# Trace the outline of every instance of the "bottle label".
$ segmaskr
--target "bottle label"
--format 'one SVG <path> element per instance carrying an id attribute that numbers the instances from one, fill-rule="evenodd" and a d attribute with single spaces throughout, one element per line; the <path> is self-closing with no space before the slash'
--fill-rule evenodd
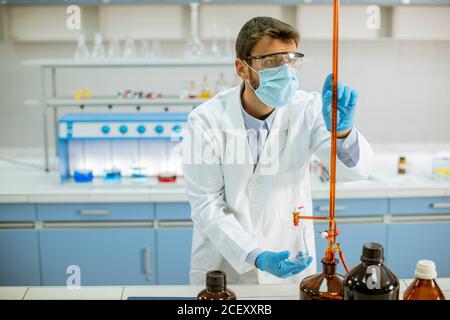
<path id="1" fill-rule="evenodd" d="M 377 266 L 369 266 L 367 269 L 367 274 L 371 275 L 368 277 L 367 278 L 366 282 L 367 288 L 371 290 L 376 289 L 381 289 L 381 285 L 380 268 Z"/>

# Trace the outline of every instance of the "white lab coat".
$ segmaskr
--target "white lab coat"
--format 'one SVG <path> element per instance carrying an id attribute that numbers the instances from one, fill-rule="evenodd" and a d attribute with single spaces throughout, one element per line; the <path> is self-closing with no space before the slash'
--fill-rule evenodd
<path id="1" fill-rule="evenodd" d="M 301 214 L 312 215 L 312 204 L 309 169 L 310 158 L 313 152 L 327 166 L 330 159 L 330 135 L 325 126 L 321 110 L 321 95 L 316 92 L 297 91 L 291 104 L 278 110 L 255 170 L 253 163 L 232 161 L 250 153 L 241 110 L 240 87 L 235 87 L 224 91 L 198 107 L 189 114 L 188 130 L 202 135 L 202 143 L 208 149 L 203 158 L 200 150 L 192 151 L 196 138 L 184 139 L 184 157 L 183 169 L 188 197 L 192 208 L 193 233 L 190 278 L 191 284 L 204 284 L 207 270 L 219 269 L 226 271 L 228 283 L 297 283 L 306 276 L 316 273 L 316 263 L 323 257 L 321 252 L 316 260 L 313 225 L 311 221 L 301 220 L 306 227 L 306 240 L 309 252 L 315 261 L 297 276 L 281 279 L 259 270 L 245 261 L 248 254 L 256 248 L 273 251 L 289 250 L 292 237 L 292 210 L 299 205 L 305 206 Z M 358 139 L 360 154 L 359 163 L 350 169 L 337 159 L 337 181 L 366 179 L 371 172 L 373 152 L 368 142 L 360 133 Z"/>

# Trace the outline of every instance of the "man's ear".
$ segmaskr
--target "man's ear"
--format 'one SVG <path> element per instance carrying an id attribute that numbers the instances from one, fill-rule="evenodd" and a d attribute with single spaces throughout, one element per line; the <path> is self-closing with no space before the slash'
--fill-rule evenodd
<path id="1" fill-rule="evenodd" d="M 235 66 L 237 75 L 244 81 L 249 79 L 248 70 L 248 68 L 244 61 L 240 59 L 236 58 L 235 61 Z"/>

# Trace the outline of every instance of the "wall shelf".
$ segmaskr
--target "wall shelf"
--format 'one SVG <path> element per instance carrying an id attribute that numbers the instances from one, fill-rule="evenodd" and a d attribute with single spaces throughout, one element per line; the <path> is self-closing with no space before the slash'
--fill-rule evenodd
<path id="1" fill-rule="evenodd" d="M 163 106 L 174 105 L 178 106 L 183 105 L 189 106 L 190 105 L 198 105 L 202 103 L 207 100 L 201 99 L 189 99 L 167 98 L 141 99 L 130 99 L 108 98 L 98 98 L 84 99 L 78 100 L 67 98 L 68 99 L 60 98 L 53 99 L 46 99 L 46 105 L 50 107 L 69 106 L 104 106 L 108 105 L 117 106 L 125 106 L 123 105 L 136 106 L 136 105 L 143 106 L 147 105 L 150 106 Z"/>
<path id="2" fill-rule="evenodd" d="M 28 66 L 35 66 L 47 68 L 88 68 L 92 67 L 96 68 L 107 67 L 183 67 L 204 67 L 221 66 L 226 67 L 235 65 L 233 59 L 219 58 L 204 58 L 196 60 L 191 60 L 180 58 L 162 58 L 164 59 L 145 60 L 141 59 L 131 60 L 125 60 L 121 59 L 113 60 L 109 59 L 103 60 L 93 60 L 79 61 L 72 59 L 40 59 L 23 61 L 23 65 Z"/>

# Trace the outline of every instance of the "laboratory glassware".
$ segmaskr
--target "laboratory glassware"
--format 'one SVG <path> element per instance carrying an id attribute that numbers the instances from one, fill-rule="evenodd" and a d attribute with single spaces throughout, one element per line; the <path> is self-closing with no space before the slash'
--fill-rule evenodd
<path id="1" fill-rule="evenodd" d="M 209 99 L 211 96 L 211 91 L 208 83 L 208 79 L 206 75 L 204 75 L 203 78 L 201 85 L 201 88 L 199 97 L 202 99 Z"/>
<path id="2" fill-rule="evenodd" d="M 216 94 L 222 91 L 227 89 L 228 87 L 228 85 L 225 79 L 225 76 L 223 72 L 221 74 L 220 72 L 219 79 L 216 81 L 215 86 L 215 92 Z"/>
<path id="3" fill-rule="evenodd" d="M 432 162 L 432 176 L 434 180 L 446 180 L 450 178 L 450 156 L 442 155 L 438 156 L 433 157 Z"/>
<path id="4" fill-rule="evenodd" d="M 142 39 L 140 43 L 140 48 L 139 57 L 143 59 L 147 59 L 151 58 L 150 48 L 149 41 L 145 39 Z"/>
<path id="5" fill-rule="evenodd" d="M 84 33 L 80 33 L 78 37 L 78 42 L 76 50 L 74 54 L 74 59 L 79 60 L 85 60 L 89 58 L 89 52 L 86 43 L 86 39 Z"/>
<path id="6" fill-rule="evenodd" d="M 199 3 L 190 3 L 191 15 L 191 32 L 190 37 L 186 45 L 184 53 L 184 58 L 194 59 L 201 58 L 205 56 L 205 48 L 198 35 L 198 13 Z"/>
<path id="7" fill-rule="evenodd" d="M 404 293 L 403 300 L 445 300 L 445 297 L 439 287 L 435 279 L 436 279 L 437 275 L 435 263 L 430 260 L 420 260 L 417 264 L 415 272 L 415 278 L 413 282 L 407 288 Z"/>
<path id="8" fill-rule="evenodd" d="M 407 165 L 406 162 L 406 157 L 404 156 L 400 156 L 399 159 L 397 169 L 397 173 L 400 174 L 406 174 Z"/>
<path id="9" fill-rule="evenodd" d="M 367 243 L 363 245 L 361 263 L 348 272 L 344 278 L 344 300 L 399 300 L 399 281 L 395 275 L 383 264 L 384 260 L 384 249 L 382 245 L 377 243 Z"/>
<path id="10" fill-rule="evenodd" d="M 95 37 L 94 47 L 91 54 L 91 58 L 94 59 L 104 59 L 105 57 L 105 50 L 102 39 L 102 35 L 101 33 L 97 33 L 96 32 Z"/>
<path id="11" fill-rule="evenodd" d="M 300 300 L 343 300 L 343 277 L 336 273 L 336 268 L 339 261 L 336 257 L 333 261 L 329 261 L 324 257 L 321 261 L 323 269 L 322 273 L 312 275 L 303 279 L 300 285 Z"/>
<path id="12" fill-rule="evenodd" d="M 123 53 L 123 58 L 126 59 L 132 59 L 136 58 L 136 50 L 135 43 L 134 39 L 130 36 L 128 36 L 125 41 L 125 43 Z"/>
<path id="13" fill-rule="evenodd" d="M 117 35 L 113 35 L 111 39 L 110 40 L 108 50 L 108 58 L 112 59 L 116 59 L 121 57 L 121 52 L 120 43 L 119 39 Z"/>
<path id="14" fill-rule="evenodd" d="M 328 217 L 320 216 L 299 216 L 299 219 L 316 220 L 323 220 L 328 221 L 328 230 L 321 232 L 328 241 L 328 245 L 325 251 L 325 256 L 322 260 L 323 272 L 308 277 L 303 280 L 300 285 L 300 299 L 332 299 L 341 300 L 343 296 L 342 283 L 342 276 L 336 274 L 336 267 L 339 261 L 335 256 L 337 252 L 345 269 L 348 273 L 348 269 L 340 244 L 336 242 L 336 238 L 339 233 L 336 227 L 335 210 L 336 164 L 337 115 L 337 105 L 338 97 L 337 93 L 338 85 L 338 42 L 339 0 L 333 0 L 333 52 L 332 67 L 333 71 L 332 84 L 332 111 L 331 118 L 332 122 L 331 139 L 330 166 L 330 190 L 329 213 Z"/>
<path id="15" fill-rule="evenodd" d="M 309 257 L 309 251 L 307 246 L 306 237 L 306 228 L 304 224 L 302 227 L 299 224 L 299 220 L 300 210 L 304 207 L 300 206 L 292 212 L 292 236 L 290 248 L 291 252 L 291 256 L 289 258 L 290 261 L 294 263 L 304 263 Z"/>
<path id="16" fill-rule="evenodd" d="M 151 58 L 157 58 L 161 57 L 161 45 L 159 40 L 153 40 L 152 43 L 151 50 L 150 54 Z"/>
<path id="17" fill-rule="evenodd" d="M 234 292 L 227 288 L 226 279 L 226 275 L 223 271 L 219 270 L 216 270 L 207 272 L 206 277 L 206 288 L 197 294 L 197 300 L 236 300 L 236 296 Z"/>

